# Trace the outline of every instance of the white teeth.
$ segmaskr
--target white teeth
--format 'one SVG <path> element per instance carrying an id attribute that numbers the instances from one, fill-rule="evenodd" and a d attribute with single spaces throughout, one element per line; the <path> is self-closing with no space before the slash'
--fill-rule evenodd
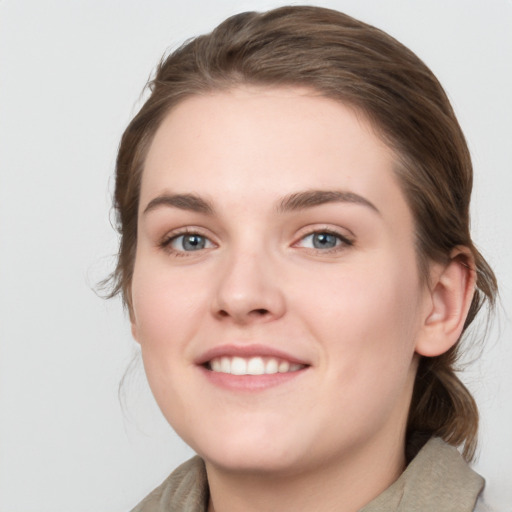
<path id="1" fill-rule="evenodd" d="M 222 357 L 220 361 L 221 361 L 221 367 L 219 371 L 223 373 L 231 373 L 231 363 L 230 358 L 226 357 Z M 213 367 L 213 363 L 212 366 L 212 370 L 216 371 Z M 211 362 L 215 361 L 215 359 Z"/>
<path id="2" fill-rule="evenodd" d="M 265 374 L 265 365 L 263 359 L 260 357 L 256 357 L 249 359 L 249 360 L 247 364 L 247 374 L 252 375 L 261 375 Z"/>
<path id="3" fill-rule="evenodd" d="M 213 371 L 217 372 L 221 372 L 222 370 L 221 360 L 219 359 L 215 359 L 211 361 L 211 367 Z"/>
<path id="4" fill-rule="evenodd" d="M 234 357 L 231 362 L 231 373 L 235 375 L 242 375 L 247 374 L 247 363 L 245 359 L 238 357 Z"/>
<path id="5" fill-rule="evenodd" d="M 285 373 L 289 371 L 290 371 L 290 364 L 286 361 L 280 361 L 278 369 L 279 373 Z"/>
<path id="6" fill-rule="evenodd" d="M 271 358 L 267 360 L 265 367 L 265 373 L 268 374 L 273 374 L 278 373 L 278 362 L 275 358 Z"/>
<path id="7" fill-rule="evenodd" d="M 219 358 L 215 358 L 210 361 L 209 368 L 214 372 L 225 373 L 235 375 L 260 375 L 281 373 L 294 372 L 305 367 L 301 364 L 291 363 L 287 361 L 274 358 L 253 357 L 249 358 L 223 356 Z"/>

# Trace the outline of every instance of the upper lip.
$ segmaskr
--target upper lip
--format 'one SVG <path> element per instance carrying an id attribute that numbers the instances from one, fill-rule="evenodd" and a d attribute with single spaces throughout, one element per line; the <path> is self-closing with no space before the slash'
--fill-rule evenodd
<path id="1" fill-rule="evenodd" d="M 199 365 L 203 365 L 215 358 L 224 357 L 236 357 L 236 356 L 245 358 L 254 357 L 272 357 L 282 359 L 294 364 L 309 365 L 307 361 L 303 360 L 284 351 L 269 346 L 256 344 L 242 345 L 227 344 L 214 347 L 201 354 L 196 360 L 195 363 Z"/>

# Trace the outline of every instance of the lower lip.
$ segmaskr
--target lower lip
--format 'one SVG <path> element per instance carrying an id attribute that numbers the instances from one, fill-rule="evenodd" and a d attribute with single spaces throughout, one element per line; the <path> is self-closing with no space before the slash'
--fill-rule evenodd
<path id="1" fill-rule="evenodd" d="M 221 388 L 234 391 L 243 391 L 252 392 L 261 391 L 281 385 L 285 384 L 301 376 L 307 371 L 308 367 L 292 372 L 270 374 L 258 375 L 234 375 L 226 373 L 215 372 L 201 366 L 200 369 L 210 383 Z"/>

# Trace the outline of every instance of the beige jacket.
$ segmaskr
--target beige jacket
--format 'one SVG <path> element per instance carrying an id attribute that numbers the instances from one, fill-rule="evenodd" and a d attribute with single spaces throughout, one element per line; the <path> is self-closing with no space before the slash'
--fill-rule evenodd
<path id="1" fill-rule="evenodd" d="M 456 449 L 437 438 L 429 440 L 407 467 L 400 477 L 385 491 L 359 512 L 478 512 L 479 508 L 475 509 L 478 498 L 484 486 L 484 480 L 468 466 Z M 206 473 L 203 461 L 198 457 L 194 457 L 180 466 L 157 488 L 132 510 L 132 512 L 206 512 L 209 494 Z"/>

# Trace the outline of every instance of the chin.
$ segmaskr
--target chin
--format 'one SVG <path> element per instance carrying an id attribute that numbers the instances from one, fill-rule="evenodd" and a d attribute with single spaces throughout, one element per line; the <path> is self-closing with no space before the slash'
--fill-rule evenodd
<path id="1" fill-rule="evenodd" d="M 286 435 L 281 436 L 262 428 L 262 431 L 240 432 L 227 432 L 223 435 L 213 436 L 203 436 L 198 443 L 189 442 L 193 449 L 207 462 L 224 471 L 231 472 L 261 473 L 272 474 L 289 472 L 293 468 L 297 468 L 301 459 L 300 446 L 297 442 L 293 443 L 290 438 L 288 429 L 280 431 Z"/>
<path id="2" fill-rule="evenodd" d="M 252 474 L 277 475 L 289 474 L 292 470 L 296 471 L 298 468 L 297 462 L 294 457 L 288 457 L 273 453 L 263 453 L 259 450 L 250 450 L 244 449 L 236 450 L 232 449 L 227 453 L 208 453 L 200 454 L 207 463 L 225 472 L 230 472 L 240 474 Z"/>

